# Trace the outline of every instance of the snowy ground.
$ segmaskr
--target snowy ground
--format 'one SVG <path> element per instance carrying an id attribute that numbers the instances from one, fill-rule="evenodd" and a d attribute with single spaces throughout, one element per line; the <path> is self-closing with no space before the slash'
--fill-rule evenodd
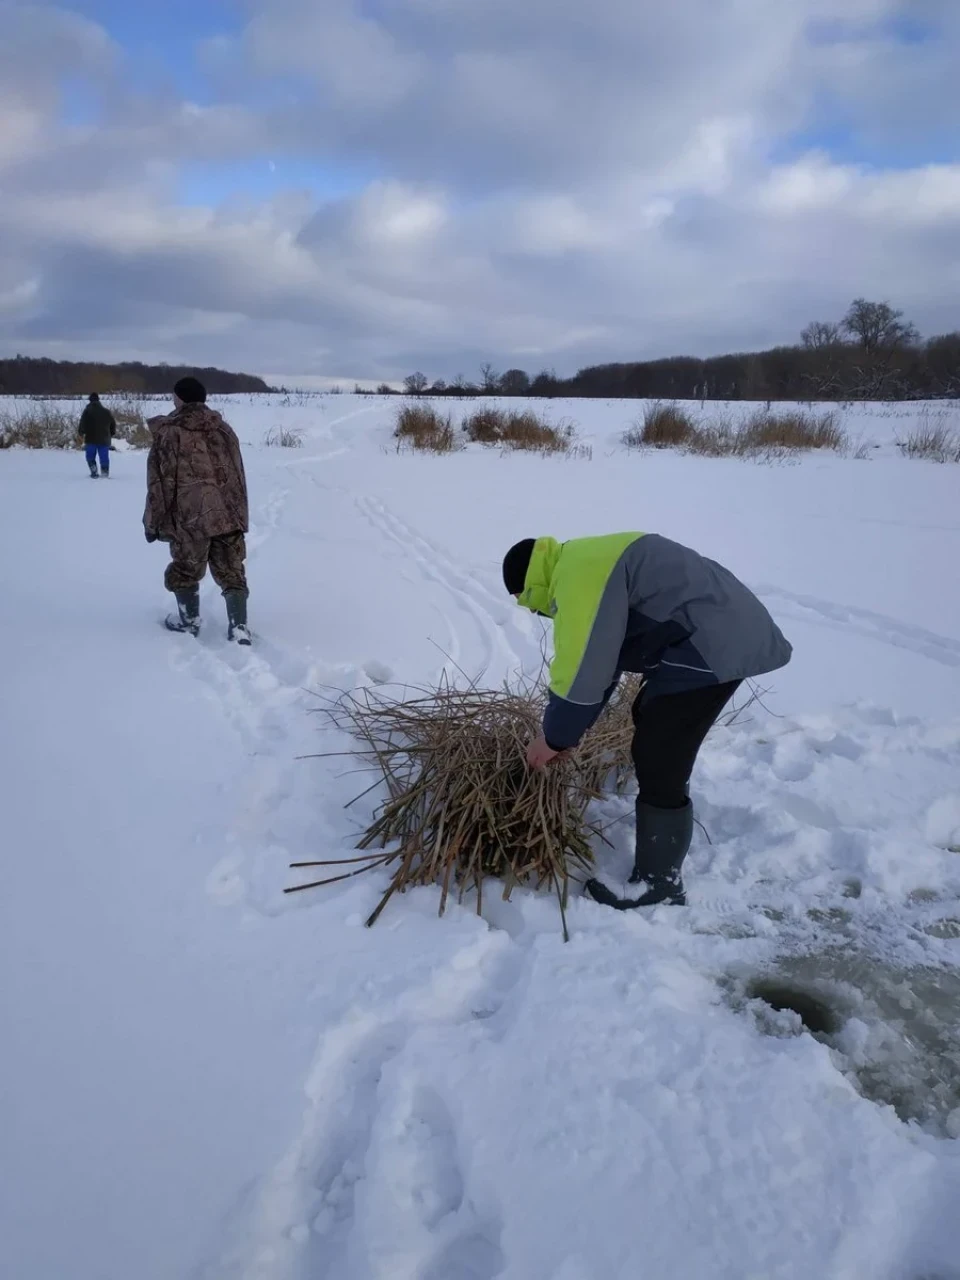
<path id="1" fill-rule="evenodd" d="M 616 440 L 637 407 L 625 402 L 550 404 L 547 413 L 579 422 L 593 459 L 547 460 L 472 450 L 447 458 L 396 455 L 390 440 L 390 402 L 339 397 L 223 403 L 245 444 L 254 521 L 250 542 L 252 652 L 226 646 L 219 597 L 206 585 L 201 640 L 164 633 L 163 549 L 142 542 L 143 454 L 117 454 L 110 483 L 88 481 L 80 454 L 0 453 L 2 892 L 0 1275 L 17 1280 L 652 1280 L 682 1279 L 955 1280 L 960 1274 L 960 967 L 960 469 L 902 460 L 892 443 L 917 408 L 850 410 L 850 431 L 872 445 L 869 462 L 823 456 L 779 466 L 622 452 Z M 694 784 L 704 836 L 691 854 L 689 909 L 618 915 L 585 900 L 572 903 L 566 946 L 551 901 L 520 893 L 479 920 L 467 906 L 437 920 L 433 889 L 394 902 L 372 932 L 360 923 L 383 891 L 375 876 L 288 898 L 289 861 L 350 853 L 352 833 L 371 810 L 341 806 L 365 784 L 347 762 L 296 758 L 348 746 L 315 715 L 309 688 L 431 679 L 452 662 L 493 682 L 538 662 L 542 629 L 502 594 L 498 560 L 515 538 L 549 532 L 560 538 L 627 528 L 661 531 L 724 561 L 761 594 L 796 647 L 792 665 L 769 681 L 766 710 L 710 739 Z M 750 997 L 754 979 L 776 974 L 818 988 L 839 1019 L 824 1043 Z M 264 449 L 263 433 L 280 424 L 305 431 L 301 450 Z M 630 824 L 618 824 L 610 868 L 628 865 Z"/>

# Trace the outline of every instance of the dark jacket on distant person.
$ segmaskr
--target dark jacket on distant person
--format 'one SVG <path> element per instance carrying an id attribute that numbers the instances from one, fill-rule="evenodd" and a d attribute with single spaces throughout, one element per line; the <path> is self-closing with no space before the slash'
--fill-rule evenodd
<path id="1" fill-rule="evenodd" d="M 113 414 L 97 400 L 92 399 L 84 409 L 79 422 L 78 433 L 83 439 L 86 445 L 109 446 L 116 433 L 116 424 Z"/>

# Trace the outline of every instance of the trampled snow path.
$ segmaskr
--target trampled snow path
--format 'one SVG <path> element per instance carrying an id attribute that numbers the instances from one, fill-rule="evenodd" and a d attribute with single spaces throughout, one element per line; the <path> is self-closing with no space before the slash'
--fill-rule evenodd
<path id="1" fill-rule="evenodd" d="M 3 779 L 7 893 L 3 907 L 5 1073 L 0 1118 L 8 1178 L 0 1223 L 0 1274 L 40 1280 L 608 1280 L 612 1277 L 958 1277 L 954 1206 L 960 1191 L 960 1046 L 955 1035 L 960 887 L 960 605 L 943 590 L 959 549 L 953 473 L 883 457 L 872 463 L 815 459 L 787 469 L 624 454 L 563 463 L 477 453 L 422 459 L 392 453 L 385 405 L 334 398 L 292 406 L 240 402 L 228 411 L 245 442 L 255 522 L 249 539 L 254 650 L 226 646 L 215 591 L 207 585 L 200 642 L 163 633 L 162 553 L 139 540 L 143 458 L 119 457 L 109 487 L 89 484 L 75 456 L 0 455 L 0 538 L 19 552 L 4 559 Z M 689 909 L 623 917 L 575 900 L 565 947 L 550 899 L 524 894 L 436 917 L 437 893 L 423 889 L 392 905 L 372 932 L 361 927 L 382 883 L 366 876 L 313 894 L 283 896 L 291 861 L 349 853 L 374 800 L 342 810 L 366 784 L 347 761 L 295 758 L 349 746 L 316 715 L 316 690 L 484 671 L 489 682 L 538 666 L 543 628 L 502 597 L 498 565 L 504 545 L 531 532 L 565 536 L 625 527 L 659 528 L 723 559 L 760 589 L 797 646 L 797 657 L 749 719 L 713 735 L 696 781 L 703 835 L 692 852 Z M 751 997 L 753 979 L 773 972 L 818 986 L 840 1023 L 823 1044 Z M 628 801 L 609 800 L 610 870 L 629 866 Z M 599 436 L 612 432 L 611 406 L 554 406 Z M 279 422 L 307 432 L 299 451 L 258 449 L 263 431 Z"/>

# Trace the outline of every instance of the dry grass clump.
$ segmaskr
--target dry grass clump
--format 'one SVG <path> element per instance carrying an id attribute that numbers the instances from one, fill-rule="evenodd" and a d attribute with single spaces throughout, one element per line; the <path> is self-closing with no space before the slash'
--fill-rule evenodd
<path id="1" fill-rule="evenodd" d="M 75 411 L 69 411 L 43 401 L 34 401 L 27 406 L 0 413 L 0 448 L 8 448 L 16 445 L 33 449 L 51 448 L 68 449 L 75 447 L 78 439 L 78 427 L 83 405 Z M 107 406 L 113 414 L 117 429 L 116 435 L 133 448 L 146 448 L 151 444 L 152 438 L 140 407 L 135 403 L 126 401 L 114 406 Z"/>
<path id="2" fill-rule="evenodd" d="M 353 859 L 293 863 L 292 867 L 359 867 L 286 890 L 293 892 L 339 881 L 377 867 L 394 868 L 391 882 L 366 925 L 373 925 L 394 893 L 419 885 L 441 885 L 440 915 L 452 891 L 460 901 L 473 888 L 480 913 L 486 879 L 500 880 L 505 901 L 517 884 L 549 888 L 557 894 L 565 938 L 565 912 L 571 871 L 587 871 L 594 863 L 590 840 L 602 832 L 587 817 L 587 806 L 606 786 L 620 787 L 631 773 L 632 705 L 639 688 L 639 677 L 625 678 L 602 718 L 577 750 L 543 771 L 530 771 L 525 764 L 526 745 L 539 731 L 545 695 L 540 687 L 511 690 L 458 689 L 445 682 L 435 689 L 416 690 L 411 698 L 396 699 L 377 689 L 345 695 L 328 710 L 332 722 L 359 740 L 358 755 L 380 775 L 372 788 L 385 783 L 388 792 L 357 847 L 378 850 Z"/>
<path id="3" fill-rule="evenodd" d="M 722 414 L 698 426 L 683 408 L 657 403 L 647 408 L 642 419 L 624 434 L 623 443 L 630 448 L 654 447 L 659 448 L 673 447 L 700 456 L 770 458 L 808 450 L 825 449 L 843 452 L 847 449 L 847 436 L 835 410 L 817 414 L 791 409 L 780 411 L 759 409 L 743 422 L 734 423 L 728 415 Z"/>
<path id="4" fill-rule="evenodd" d="M 960 433 L 952 429 L 945 417 L 941 415 L 932 418 L 929 414 L 923 413 L 910 433 L 904 439 L 896 441 L 898 448 L 907 457 L 944 463 L 949 462 L 960 462 Z"/>
<path id="5" fill-rule="evenodd" d="M 720 414 L 707 423 L 696 428 L 685 446 L 685 451 L 698 456 L 709 457 L 746 456 L 747 451 L 742 446 L 741 429 L 733 423 L 729 416 Z"/>
<path id="6" fill-rule="evenodd" d="M 798 410 L 779 411 L 757 410 L 734 433 L 734 451 L 743 454 L 783 451 L 787 452 L 826 449 L 841 452 L 846 448 L 847 439 L 836 411 L 828 411 L 817 414 Z"/>
<path id="7" fill-rule="evenodd" d="M 503 434 L 502 443 L 507 450 L 524 450 L 547 454 L 569 452 L 576 435 L 572 426 L 552 424 L 530 410 L 521 412 L 510 412 Z"/>
<path id="8" fill-rule="evenodd" d="M 277 427 L 268 431 L 264 437 L 264 445 L 268 447 L 295 448 L 301 448 L 303 443 L 302 432 L 298 430 Z"/>
<path id="9" fill-rule="evenodd" d="M 67 449 L 74 447 L 76 440 L 78 419 L 63 410 L 42 402 L 36 402 L 27 407 L 0 413 L 0 448 L 19 446 L 32 449 L 52 448 Z"/>
<path id="10" fill-rule="evenodd" d="M 116 406 L 110 406 L 117 426 L 117 435 L 125 441 L 131 448 L 138 449 L 149 448 L 152 443 L 152 435 L 148 427 L 143 412 L 136 401 L 127 401 Z"/>
<path id="11" fill-rule="evenodd" d="M 503 439 L 508 416 L 504 410 L 487 406 L 477 409 L 464 420 L 463 428 L 470 442 L 492 445 L 500 444 Z"/>
<path id="12" fill-rule="evenodd" d="M 490 445 L 496 445 L 508 450 L 521 450 L 547 454 L 569 452 L 575 438 L 573 427 L 568 424 L 552 424 L 532 410 L 504 409 L 483 405 L 467 417 L 462 425 L 469 441 Z"/>
<path id="13" fill-rule="evenodd" d="M 398 442 L 398 448 L 405 445 L 417 451 L 435 453 L 450 453 L 456 451 L 459 445 L 450 417 L 441 415 L 432 405 L 420 403 L 404 404 L 398 412 L 394 435 Z"/>
<path id="14" fill-rule="evenodd" d="M 642 446 L 661 448 L 682 446 L 688 444 L 697 429 L 686 411 L 679 406 L 657 402 L 645 408 L 643 417 L 628 434 L 632 439 L 625 443 L 634 443 L 635 447 Z"/>

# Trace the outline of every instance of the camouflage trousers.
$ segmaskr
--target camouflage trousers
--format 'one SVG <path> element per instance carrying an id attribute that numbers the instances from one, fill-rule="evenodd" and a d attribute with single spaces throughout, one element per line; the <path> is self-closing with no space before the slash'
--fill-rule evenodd
<path id="1" fill-rule="evenodd" d="M 211 538 L 199 537 L 183 537 L 171 543 L 171 560 L 165 572 L 165 585 L 168 591 L 175 593 L 195 586 L 203 579 L 208 566 L 214 580 L 223 592 L 234 590 L 248 592 L 244 564 L 246 550 L 244 533 L 236 532 Z"/>

